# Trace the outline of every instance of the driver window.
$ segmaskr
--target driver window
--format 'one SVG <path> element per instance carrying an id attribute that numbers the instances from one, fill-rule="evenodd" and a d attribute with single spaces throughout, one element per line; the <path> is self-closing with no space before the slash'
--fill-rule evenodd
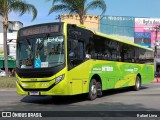
<path id="1" fill-rule="evenodd" d="M 76 58 L 77 54 L 76 56 L 77 50 L 77 40 L 73 40 L 69 42 L 69 57 L 74 58 Z"/>
<path id="2" fill-rule="evenodd" d="M 68 52 L 69 56 L 69 64 L 71 65 L 68 65 L 72 68 L 78 65 L 83 62 L 84 58 L 85 58 L 84 49 L 84 42 L 83 41 L 75 40 L 70 40 L 69 43 L 69 54 Z"/>

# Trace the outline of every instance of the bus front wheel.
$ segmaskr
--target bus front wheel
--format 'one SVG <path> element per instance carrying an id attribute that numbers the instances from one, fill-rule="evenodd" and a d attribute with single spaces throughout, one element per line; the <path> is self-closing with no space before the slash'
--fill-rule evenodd
<path id="1" fill-rule="evenodd" d="M 138 91 L 141 87 L 141 80 L 139 76 L 137 76 L 136 79 L 135 83 L 134 90 Z"/>
<path id="2" fill-rule="evenodd" d="M 90 83 L 89 90 L 88 98 L 89 100 L 93 100 L 97 98 L 97 81 L 94 79 L 92 79 Z"/>

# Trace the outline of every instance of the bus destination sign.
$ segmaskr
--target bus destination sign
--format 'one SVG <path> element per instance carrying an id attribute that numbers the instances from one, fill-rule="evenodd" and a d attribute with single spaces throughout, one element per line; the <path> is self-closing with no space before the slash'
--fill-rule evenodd
<path id="1" fill-rule="evenodd" d="M 60 30 L 60 25 L 45 25 L 41 26 L 34 26 L 29 28 L 25 28 L 21 30 L 20 31 L 19 35 L 22 36 L 27 36 L 39 34 L 50 33 L 59 32 Z"/>

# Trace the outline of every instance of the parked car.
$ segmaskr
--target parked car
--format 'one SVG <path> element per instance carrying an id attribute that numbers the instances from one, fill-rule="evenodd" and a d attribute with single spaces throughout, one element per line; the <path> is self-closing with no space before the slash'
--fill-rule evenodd
<path id="1" fill-rule="evenodd" d="M 2 77 L 6 76 L 6 72 L 4 70 L 0 70 L 0 76 Z"/>

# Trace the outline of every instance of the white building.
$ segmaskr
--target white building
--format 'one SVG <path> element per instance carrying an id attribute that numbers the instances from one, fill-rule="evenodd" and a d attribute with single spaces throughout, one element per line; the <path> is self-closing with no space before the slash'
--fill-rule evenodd
<path id="1" fill-rule="evenodd" d="M 19 29 L 23 27 L 23 23 L 22 23 L 18 21 L 9 21 L 8 24 L 9 22 L 8 29 L 7 38 L 8 50 L 9 56 L 11 56 L 15 58 L 16 60 L 16 46 L 17 32 Z M 3 29 L 2 18 L 0 15 L 0 54 L 2 55 L 4 54 L 3 50 L 4 52 L 3 47 Z"/>

